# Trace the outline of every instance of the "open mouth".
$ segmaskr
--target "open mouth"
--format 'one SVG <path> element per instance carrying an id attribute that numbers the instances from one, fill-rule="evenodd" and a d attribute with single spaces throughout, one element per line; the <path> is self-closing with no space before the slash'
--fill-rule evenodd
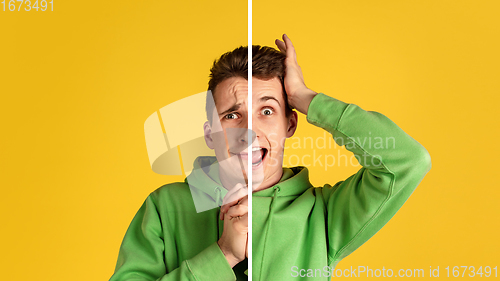
<path id="1" fill-rule="evenodd" d="M 265 158 L 267 154 L 267 149 L 265 148 L 256 147 L 252 148 L 252 165 L 253 167 L 257 166 L 264 161 Z"/>

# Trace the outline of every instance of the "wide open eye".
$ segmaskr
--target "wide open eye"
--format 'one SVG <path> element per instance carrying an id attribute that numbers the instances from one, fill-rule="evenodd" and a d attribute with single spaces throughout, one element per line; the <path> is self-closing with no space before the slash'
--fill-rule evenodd
<path id="1" fill-rule="evenodd" d="M 267 107 L 267 108 L 262 109 L 261 112 L 262 115 L 271 115 L 275 112 L 274 111 L 272 108 Z"/>

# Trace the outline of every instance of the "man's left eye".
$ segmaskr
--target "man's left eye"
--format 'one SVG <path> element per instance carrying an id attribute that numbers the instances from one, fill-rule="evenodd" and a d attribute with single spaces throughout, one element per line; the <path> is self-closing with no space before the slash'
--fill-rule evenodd
<path id="1" fill-rule="evenodd" d="M 264 115 L 270 115 L 274 113 L 274 112 L 273 110 L 269 108 L 266 108 L 264 109 L 260 112 Z"/>

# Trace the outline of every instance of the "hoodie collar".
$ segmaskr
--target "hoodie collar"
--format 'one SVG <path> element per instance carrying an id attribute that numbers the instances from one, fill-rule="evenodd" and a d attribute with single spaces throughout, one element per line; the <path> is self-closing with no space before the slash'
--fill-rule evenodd
<path id="1" fill-rule="evenodd" d="M 298 196 L 308 189 L 313 187 L 309 180 L 308 169 L 302 166 L 297 166 L 299 167 L 283 168 L 283 174 L 279 182 L 273 186 L 263 190 L 258 191 L 252 194 L 255 197 L 273 197 L 275 194 L 275 189 L 279 190 L 277 194 L 278 197 L 283 196 Z"/>
<path id="2" fill-rule="evenodd" d="M 193 170 L 190 175 L 184 181 L 189 184 L 191 188 L 195 187 L 197 189 L 208 195 L 214 203 L 220 198 L 224 197 L 228 191 L 222 186 L 219 175 L 219 164 L 214 156 L 200 156 L 194 161 Z M 279 192 L 277 196 L 298 196 L 308 189 L 313 187 L 309 180 L 309 173 L 307 168 L 302 166 L 296 167 L 284 167 L 282 176 L 278 183 L 266 189 L 252 193 L 254 197 L 272 197 L 276 188 L 279 188 Z"/>
<path id="3" fill-rule="evenodd" d="M 215 156 L 198 156 L 194 162 L 192 171 L 189 176 L 186 177 L 185 182 L 190 185 L 191 192 L 197 211 L 199 212 L 218 207 L 222 202 L 222 200 L 228 191 L 221 185 L 219 174 L 219 166 Z"/>

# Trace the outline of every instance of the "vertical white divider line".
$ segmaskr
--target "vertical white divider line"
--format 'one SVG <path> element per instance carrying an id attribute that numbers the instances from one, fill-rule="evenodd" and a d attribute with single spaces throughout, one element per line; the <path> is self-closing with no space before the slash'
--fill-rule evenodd
<path id="1" fill-rule="evenodd" d="M 252 60 L 252 0 L 247 0 L 248 2 L 248 47 L 248 115 L 248 138 L 247 136 L 248 144 L 248 173 L 247 177 L 248 181 L 248 202 L 249 206 L 248 217 L 248 240 L 247 244 L 248 258 L 248 280 L 253 280 L 252 277 L 252 209 L 253 211 L 252 204 L 253 200 L 252 195 L 253 191 L 252 180 L 253 175 L 252 170 L 252 143 L 249 143 L 253 140 L 252 119 Z"/>

